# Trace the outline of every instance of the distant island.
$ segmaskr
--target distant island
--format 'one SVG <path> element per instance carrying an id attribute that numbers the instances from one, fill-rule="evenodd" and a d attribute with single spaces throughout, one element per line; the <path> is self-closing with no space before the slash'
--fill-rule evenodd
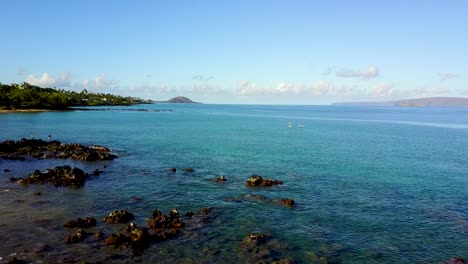
<path id="1" fill-rule="evenodd" d="M 334 103 L 331 105 L 352 106 L 387 106 L 410 107 L 468 107 L 468 98 L 458 97 L 431 97 L 427 98 L 423 98 L 411 99 L 388 101 L 378 102 L 344 102 Z"/>
<path id="2" fill-rule="evenodd" d="M 9 85 L 0 83 L 0 110 L 7 111 L 43 110 L 67 110 L 71 107 L 82 106 L 99 106 L 128 105 L 152 103 L 152 101 L 133 97 L 123 97 L 118 95 L 99 93 L 91 93 L 85 89 L 80 92 L 70 91 L 53 88 L 42 88 L 25 82 L 22 84 L 16 84 L 14 83 Z"/>
<path id="3" fill-rule="evenodd" d="M 195 102 L 188 98 L 183 96 L 178 96 L 173 98 L 172 98 L 166 101 L 157 101 L 157 103 L 187 103 L 200 104 L 199 102 Z"/>

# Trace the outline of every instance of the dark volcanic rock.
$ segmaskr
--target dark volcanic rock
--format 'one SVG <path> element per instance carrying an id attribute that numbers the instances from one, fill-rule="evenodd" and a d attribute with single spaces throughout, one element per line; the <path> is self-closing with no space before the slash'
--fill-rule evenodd
<path id="1" fill-rule="evenodd" d="M 294 206 L 295 202 L 293 199 L 284 198 L 286 199 L 281 199 L 280 202 L 281 204 L 289 206 Z"/>
<path id="2" fill-rule="evenodd" d="M 220 182 L 225 182 L 227 180 L 225 176 L 221 176 L 215 179 L 217 180 L 215 181 Z"/>
<path id="3" fill-rule="evenodd" d="M 150 234 L 146 229 L 142 228 L 138 228 L 135 224 L 131 223 L 129 227 L 126 231 L 130 234 L 129 237 L 130 242 L 135 246 L 141 247 L 145 247 L 149 245 L 151 239 L 151 235 Z"/>
<path id="4" fill-rule="evenodd" d="M 106 238 L 105 243 L 107 245 L 121 246 L 122 245 L 126 243 L 128 243 L 128 236 L 127 238 L 124 234 L 118 233 L 120 234 L 112 234 L 108 237 Z"/>
<path id="5" fill-rule="evenodd" d="M 135 251 L 135 249 L 142 249 L 148 246 L 151 240 L 151 236 L 149 232 L 145 228 L 141 228 L 137 227 L 134 223 L 130 223 L 124 230 L 128 235 L 128 236 L 123 233 L 113 234 L 106 238 L 105 243 L 107 245 L 121 246 L 124 245 L 131 245 Z"/>
<path id="6" fill-rule="evenodd" d="M 295 263 L 294 261 L 286 258 L 283 251 L 288 249 L 288 245 L 279 241 L 279 240 L 271 238 L 270 234 L 260 233 L 249 233 L 240 244 L 239 248 L 241 252 L 245 255 L 247 262 L 252 263 Z"/>
<path id="7" fill-rule="evenodd" d="M 33 252 L 37 254 L 42 253 L 51 249 L 51 247 L 46 244 L 41 243 L 37 245 L 33 248 Z"/>
<path id="8" fill-rule="evenodd" d="M 269 236 L 268 234 L 254 233 L 250 233 L 244 240 L 243 242 L 249 244 L 259 244 L 267 240 Z"/>
<path id="9" fill-rule="evenodd" d="M 184 221 L 183 223 L 180 219 L 179 213 L 176 209 L 172 209 L 170 212 L 170 216 L 169 217 L 165 215 L 160 211 L 156 209 L 153 213 L 151 218 L 149 219 L 148 224 L 150 228 L 181 228 L 185 226 Z"/>
<path id="10" fill-rule="evenodd" d="M 195 214 L 193 212 L 189 211 L 188 212 L 187 211 L 185 215 L 188 217 L 191 217 Z"/>
<path id="11" fill-rule="evenodd" d="M 58 141 L 44 141 L 40 139 L 26 139 L 24 138 L 18 141 L 7 140 L 0 143 L 0 153 L 3 159 L 18 160 L 25 160 L 25 156 L 40 159 L 68 159 L 68 158 L 85 161 L 111 160 L 117 157 L 116 155 L 110 153 L 108 148 L 101 146 L 87 146 L 76 144 L 63 144 Z"/>
<path id="12" fill-rule="evenodd" d="M 63 227 L 73 228 L 77 228 L 75 227 L 81 228 L 85 228 L 93 226 L 96 226 L 96 219 L 93 217 L 87 217 L 83 219 L 81 218 L 79 218 L 75 220 L 70 220 L 64 223 Z"/>
<path id="13" fill-rule="evenodd" d="M 128 212 L 129 211 L 121 210 L 118 210 L 111 212 L 108 216 L 103 219 L 105 223 L 111 224 L 122 223 L 126 223 L 134 219 L 134 215 L 133 214 Z"/>
<path id="14" fill-rule="evenodd" d="M 279 185 L 283 184 L 283 182 L 279 180 L 265 179 L 258 175 L 253 175 L 246 181 L 245 185 L 248 186 L 266 186 Z"/>
<path id="15" fill-rule="evenodd" d="M 87 237 L 88 233 L 86 232 L 82 229 L 78 229 L 78 231 L 74 234 L 69 236 L 65 239 L 66 243 L 77 243 L 83 240 Z"/>
<path id="16" fill-rule="evenodd" d="M 19 259 L 16 257 L 11 257 L 4 263 L 9 264 L 26 264 L 27 262 L 23 260 Z"/>
<path id="17" fill-rule="evenodd" d="M 211 207 L 205 207 L 203 208 L 198 211 L 197 212 L 198 215 L 205 216 L 210 214 L 210 213 L 215 209 Z"/>
<path id="18" fill-rule="evenodd" d="M 98 169 L 97 169 L 91 174 L 94 176 L 98 176 L 104 172 L 102 171 L 101 171 Z"/>
<path id="19" fill-rule="evenodd" d="M 15 180 L 20 184 L 41 184 L 52 183 L 58 186 L 83 186 L 85 182 L 89 175 L 82 170 L 78 168 L 74 167 L 73 169 L 69 166 L 58 166 L 53 169 L 48 169 L 44 174 L 38 170 L 35 171 L 31 174 L 24 178 L 20 178 L 16 179 L 14 178 L 10 178 L 10 181 Z"/>
<path id="20" fill-rule="evenodd" d="M 185 168 L 182 170 L 186 173 L 189 173 L 194 171 L 194 169 L 190 168 Z"/>
<path id="21" fill-rule="evenodd" d="M 95 237 L 99 238 L 103 237 L 104 233 L 101 231 L 99 230 L 94 233 Z"/>

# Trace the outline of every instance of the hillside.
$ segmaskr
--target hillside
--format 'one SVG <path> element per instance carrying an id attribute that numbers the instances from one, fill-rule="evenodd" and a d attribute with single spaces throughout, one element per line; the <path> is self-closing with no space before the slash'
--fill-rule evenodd
<path id="1" fill-rule="evenodd" d="M 111 105 L 129 105 L 145 103 L 150 103 L 150 101 L 146 101 L 139 98 L 123 97 L 118 95 L 99 93 L 94 93 L 88 92 L 85 88 L 82 92 L 69 91 L 61 89 L 49 88 L 43 88 L 26 83 L 20 84 L 11 84 L 9 85 L 0 83 L 0 110 L 14 110 L 37 109 L 65 110 L 75 106 L 88 106 Z"/>
<path id="2" fill-rule="evenodd" d="M 411 99 L 388 101 L 378 102 L 347 102 L 333 103 L 333 105 L 359 106 L 389 106 L 412 107 L 468 107 L 468 98 L 458 97 L 431 97 L 427 98 L 423 98 Z"/>
<path id="3" fill-rule="evenodd" d="M 180 96 L 176 96 L 178 97 L 171 98 L 171 99 L 166 102 L 168 103 L 198 103 L 196 102 L 195 102 L 186 97 Z"/>

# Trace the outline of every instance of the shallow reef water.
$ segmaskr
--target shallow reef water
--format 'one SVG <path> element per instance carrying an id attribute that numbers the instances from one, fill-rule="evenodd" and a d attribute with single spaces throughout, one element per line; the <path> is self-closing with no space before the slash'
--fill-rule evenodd
<path id="1" fill-rule="evenodd" d="M 0 160 L 0 264 L 12 257 L 35 263 L 69 262 L 142 263 L 168 262 L 191 263 L 269 263 L 275 261 L 286 263 L 440 263 L 457 256 L 468 258 L 468 127 L 468 109 L 312 106 L 195 105 L 156 104 L 135 106 L 150 111 L 129 111 L 118 108 L 107 107 L 101 111 L 80 111 L 0 114 L 0 140 L 28 138 L 31 132 L 45 140 L 49 134 L 60 142 L 107 146 L 119 157 L 113 160 L 91 162 L 53 159 Z M 154 241 L 141 252 L 128 247 L 105 246 L 102 239 L 91 235 L 78 243 L 67 244 L 64 239 L 77 230 L 63 227 L 65 221 L 82 217 L 96 217 L 96 227 L 83 228 L 89 233 L 104 232 L 104 238 L 125 228 L 129 223 L 107 224 L 102 221 L 111 211 L 122 209 L 131 212 L 138 227 L 148 227 L 147 222 L 156 208 L 167 215 L 175 207 L 186 224 L 177 235 L 162 241 Z M 22 185 L 9 181 L 9 177 L 24 177 L 37 169 L 41 171 L 63 165 L 77 167 L 90 174 L 97 169 L 104 172 L 98 176 L 91 176 L 82 187 L 56 187 L 52 184 Z M 255 174 L 264 178 L 283 181 L 281 185 L 258 187 L 245 186 L 246 179 Z M 196 212 L 204 208 L 211 208 L 205 216 L 186 217 L 185 212 Z M 278 201 L 285 198 L 295 200 L 294 206 L 286 206 Z M 266 235 L 254 241 L 249 239 L 252 233 Z M 216 181 L 222 175 L 226 181 Z"/>

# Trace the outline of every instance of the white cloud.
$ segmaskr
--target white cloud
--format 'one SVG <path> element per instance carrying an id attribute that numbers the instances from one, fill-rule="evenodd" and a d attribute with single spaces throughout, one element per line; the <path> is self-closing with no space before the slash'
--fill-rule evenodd
<path id="1" fill-rule="evenodd" d="M 451 73 L 439 73 L 439 77 L 441 81 L 444 81 L 456 78 L 458 77 L 458 75 Z"/>
<path id="2" fill-rule="evenodd" d="M 101 73 L 103 74 L 97 75 L 94 81 L 94 86 L 93 88 L 101 90 L 104 89 L 114 89 L 118 87 L 119 85 L 119 84 L 117 80 L 110 80 L 106 78 L 105 74 Z"/>
<path id="3" fill-rule="evenodd" d="M 277 85 L 276 91 L 282 94 L 285 93 L 293 92 L 294 90 L 294 85 L 290 83 L 289 83 L 282 82 Z"/>
<path id="4" fill-rule="evenodd" d="M 378 76 L 379 72 L 378 68 L 376 66 L 372 65 L 361 71 L 357 71 L 348 69 L 343 69 L 336 73 L 336 76 L 346 78 L 357 78 L 366 79 L 364 80 L 375 78 Z"/>
<path id="5" fill-rule="evenodd" d="M 42 87 L 51 87 L 66 88 L 71 87 L 71 74 L 66 72 L 60 73 L 59 73 L 57 77 L 55 77 L 51 76 L 48 72 L 44 72 L 41 77 L 36 77 L 33 75 L 29 75 L 25 80 L 25 82 Z"/>
<path id="6" fill-rule="evenodd" d="M 325 95 L 329 94 L 332 90 L 333 89 L 333 85 L 330 81 L 326 80 L 317 80 L 319 81 L 315 81 L 310 87 L 310 92 L 313 94 L 318 96 Z"/>
<path id="7" fill-rule="evenodd" d="M 74 90 L 79 91 L 84 89 L 91 90 L 100 90 L 100 92 L 108 92 L 115 93 L 117 88 L 119 88 L 119 82 L 116 80 L 107 79 L 104 73 L 96 76 L 93 80 L 85 79 L 81 81 L 73 82 L 72 75 L 68 72 L 62 72 L 54 76 L 48 73 L 49 72 L 44 72 L 41 76 L 37 77 L 33 75 L 26 76 L 25 82 L 42 87 L 52 87 Z"/>
<path id="8" fill-rule="evenodd" d="M 241 96 L 260 96 L 273 95 L 273 89 L 271 88 L 259 88 L 255 83 L 251 83 L 251 82 L 247 80 L 244 80 L 239 83 L 237 88 L 236 89 L 235 94 Z"/>
<path id="9" fill-rule="evenodd" d="M 90 84 L 89 80 L 83 80 L 81 84 L 82 84 L 83 89 L 89 89 Z"/>
<path id="10" fill-rule="evenodd" d="M 395 95 L 396 91 L 394 89 L 394 85 L 392 84 L 387 83 L 384 83 L 376 85 L 369 90 L 370 94 L 377 97 L 384 97 L 391 96 Z"/>
<path id="11" fill-rule="evenodd" d="M 231 95 L 232 93 L 231 91 L 224 89 L 223 88 L 208 84 L 196 84 L 186 91 L 190 93 L 198 95 Z"/>
<path id="12" fill-rule="evenodd" d="M 158 84 L 154 86 L 153 91 L 157 93 L 167 93 L 171 92 L 171 90 L 168 85 L 164 84 Z"/>

